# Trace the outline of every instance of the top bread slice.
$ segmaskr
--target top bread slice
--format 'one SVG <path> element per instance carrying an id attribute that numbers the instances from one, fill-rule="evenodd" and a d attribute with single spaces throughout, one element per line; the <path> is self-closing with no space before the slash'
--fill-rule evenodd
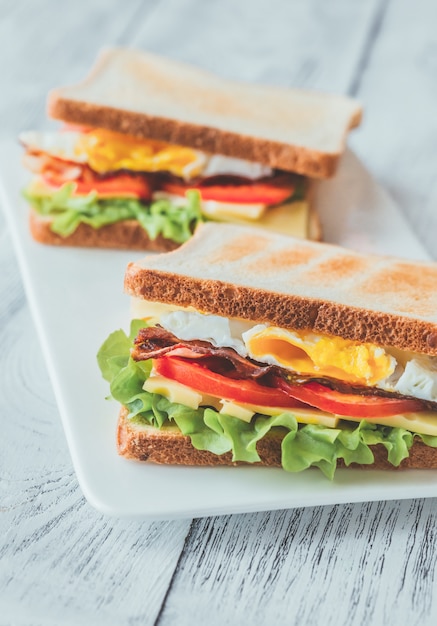
<path id="1" fill-rule="evenodd" d="M 344 150 L 348 130 L 359 124 L 362 112 L 359 103 L 347 97 L 301 90 L 235 82 L 224 79 L 192 66 L 145 52 L 121 48 L 110 48 L 102 51 L 88 77 L 78 85 L 51 90 L 48 100 L 48 112 L 51 117 L 71 123 L 94 126 L 146 138 L 153 138 L 193 147 L 205 151 L 259 162 L 269 166 L 313 177 L 325 178 L 334 174 L 339 158 Z"/>
<path id="2" fill-rule="evenodd" d="M 184 306 L 193 306 L 202 312 L 244 319 L 291 329 L 308 329 L 362 342 L 367 342 L 437 356 L 437 264 L 402 260 L 386 256 L 366 255 L 332 245 L 298 239 L 229 224 L 206 223 L 199 226 L 191 239 L 176 251 L 148 257 L 128 265 L 125 276 L 125 290 L 130 295 L 148 300 Z"/>

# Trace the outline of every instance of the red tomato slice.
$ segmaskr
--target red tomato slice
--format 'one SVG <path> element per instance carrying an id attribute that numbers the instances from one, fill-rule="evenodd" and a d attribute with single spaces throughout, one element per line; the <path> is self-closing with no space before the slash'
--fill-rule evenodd
<path id="1" fill-rule="evenodd" d="M 203 200 L 212 200 L 222 202 L 245 204 L 260 204 L 275 205 L 283 202 L 293 194 L 296 187 L 292 182 L 277 184 L 273 182 L 262 181 L 264 182 L 247 182 L 240 184 L 206 185 L 199 183 L 195 186 L 188 183 L 170 182 L 163 184 L 163 190 L 169 193 L 177 195 L 184 196 L 188 190 L 195 189 L 199 192 Z"/>
<path id="2" fill-rule="evenodd" d="M 223 399 L 248 404 L 274 407 L 295 408 L 304 406 L 301 402 L 292 398 L 280 389 L 263 386 L 252 380 L 233 379 L 214 372 L 198 364 L 175 357 L 162 357 L 153 361 L 157 373 L 169 379 L 174 380 L 196 391 Z"/>
<path id="3" fill-rule="evenodd" d="M 338 415 L 363 418 L 384 417 L 423 410 L 423 404 L 420 400 L 393 398 L 378 396 L 342 393 L 315 382 L 298 385 L 294 385 L 278 377 L 276 381 L 277 386 L 291 397 L 297 399 L 323 411 L 329 412 Z"/>
<path id="4" fill-rule="evenodd" d="M 76 187 L 73 195 L 85 195 L 93 191 L 97 192 L 99 197 L 132 197 L 136 198 L 147 199 L 151 197 L 151 189 L 149 183 L 145 177 L 126 174 L 121 174 L 103 178 L 94 177 L 89 175 L 83 175 L 73 181 L 69 181 L 62 178 L 62 175 L 50 172 L 44 172 L 43 177 L 44 181 L 51 187 L 58 188 L 67 182 L 74 182 Z"/>
<path id="5" fill-rule="evenodd" d="M 264 386 L 253 380 L 232 379 L 212 371 L 198 363 L 194 363 L 181 358 L 164 356 L 154 361 L 155 370 L 164 377 L 174 380 L 199 392 L 232 401 L 263 406 L 275 406 L 287 408 L 308 408 L 313 407 L 333 414 L 359 418 L 385 417 L 423 410 L 423 404 L 420 400 L 393 398 L 378 396 L 342 393 L 315 382 L 293 385 L 278 376 L 275 380 L 276 387 Z"/>

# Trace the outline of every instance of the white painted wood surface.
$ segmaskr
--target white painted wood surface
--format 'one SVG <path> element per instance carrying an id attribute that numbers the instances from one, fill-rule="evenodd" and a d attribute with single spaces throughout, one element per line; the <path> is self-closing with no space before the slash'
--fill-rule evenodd
<path id="1" fill-rule="evenodd" d="M 437 509 L 435 500 L 369 503 L 169 522 L 112 520 L 96 512 L 85 501 L 77 485 L 50 384 L 4 219 L 0 212 L 0 429 L 0 625 L 155 624 L 162 626 L 205 624 L 297 624 L 302 625 L 435 624 L 437 619 Z M 43 113 L 48 88 L 80 79 L 103 44 L 134 45 L 196 63 L 227 76 L 286 85 L 294 84 L 354 94 L 363 101 L 366 113 L 362 128 L 354 133 L 350 144 L 394 197 L 436 260 L 437 188 L 436 50 L 437 6 L 433 0 L 332 0 L 245 1 L 157 0 L 100 0 L 71 2 L 0 0 L 0 137 L 14 137 L 22 128 L 49 126 Z"/>

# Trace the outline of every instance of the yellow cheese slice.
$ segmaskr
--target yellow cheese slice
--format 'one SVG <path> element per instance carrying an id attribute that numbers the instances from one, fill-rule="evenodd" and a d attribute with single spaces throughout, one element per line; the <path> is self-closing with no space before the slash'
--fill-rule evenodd
<path id="1" fill-rule="evenodd" d="M 200 406 L 212 406 L 221 413 L 229 415 L 249 423 L 255 413 L 272 416 L 278 415 L 288 411 L 294 415 L 298 423 L 313 424 L 319 424 L 327 427 L 336 428 L 341 420 L 356 422 L 361 421 L 355 417 L 347 416 L 340 416 L 314 409 L 286 409 L 282 407 L 270 407 L 234 402 L 199 393 L 175 381 L 166 378 L 160 375 L 152 374 L 144 384 L 143 389 L 152 393 L 157 393 L 165 397 L 171 402 L 181 404 L 196 410 Z M 410 431 L 426 435 L 437 436 L 437 412 L 428 411 L 401 414 L 389 417 L 375 418 L 368 418 L 367 421 L 382 425 L 403 428 Z"/>
<path id="2" fill-rule="evenodd" d="M 255 413 L 271 416 L 279 415 L 285 412 L 291 412 L 299 423 L 316 424 L 320 424 L 329 427 L 335 428 L 339 421 L 339 417 L 332 414 L 316 410 L 308 409 L 289 409 L 281 407 L 270 407 L 240 403 L 236 403 L 231 401 L 221 400 L 222 407 L 219 413 L 224 413 L 243 420 L 249 422 Z"/>
<path id="3" fill-rule="evenodd" d="M 219 402 L 222 405 L 219 412 L 242 420 L 249 423 L 256 412 L 252 406 L 239 404 L 229 401 L 223 399 Z"/>
<path id="4" fill-rule="evenodd" d="M 242 219 L 248 222 L 252 223 L 253 220 L 259 220 L 266 210 L 266 205 L 261 203 L 247 204 L 237 203 L 221 202 L 210 200 L 204 200 L 201 205 L 202 213 L 211 219 L 222 220 L 228 220 L 228 218 Z"/>
<path id="5" fill-rule="evenodd" d="M 367 422 L 373 422 L 380 425 L 403 428 L 410 431 L 426 435 L 437 436 L 437 412 L 429 411 L 424 411 L 420 412 L 416 412 L 401 414 L 389 417 L 367 418 Z M 356 418 L 340 416 L 340 419 L 350 421 L 360 421 Z"/>
<path id="6" fill-rule="evenodd" d="M 216 408 L 220 408 L 219 399 L 213 396 L 206 394 L 202 394 L 176 381 L 168 379 L 158 374 L 152 372 L 151 376 L 146 380 L 143 386 L 144 390 L 152 393 L 156 393 L 163 396 L 173 403 L 182 404 L 192 409 L 196 409 L 200 406 L 212 406 Z"/>
<path id="7" fill-rule="evenodd" d="M 219 219 L 237 224 L 248 225 L 300 238 L 307 238 L 309 233 L 309 204 L 305 201 L 296 201 L 269 208 L 259 219 L 255 220 L 234 216 L 228 215 L 220 217 L 216 214 L 213 219 L 219 220 Z"/>
<path id="8" fill-rule="evenodd" d="M 199 393 L 175 381 L 171 381 L 159 375 L 151 375 L 146 381 L 143 386 L 143 389 L 151 393 L 156 393 L 163 396 L 173 403 L 182 404 L 193 409 L 197 409 L 202 401 L 202 394 Z"/>
<path id="9" fill-rule="evenodd" d="M 382 425 L 403 428 L 412 432 L 433 436 L 437 436 L 437 412 L 428 411 L 401 414 L 389 417 L 371 418 L 367 418 L 367 421 Z M 337 427 L 340 420 L 357 422 L 361 421 L 355 417 L 347 416 L 340 416 L 314 409 L 288 409 L 295 416 L 298 423 L 317 424 L 333 428 Z M 268 407 L 230 402 L 222 400 L 220 412 L 234 416 L 249 422 L 255 413 L 267 415 L 278 415 L 288 410 L 280 407 Z"/>

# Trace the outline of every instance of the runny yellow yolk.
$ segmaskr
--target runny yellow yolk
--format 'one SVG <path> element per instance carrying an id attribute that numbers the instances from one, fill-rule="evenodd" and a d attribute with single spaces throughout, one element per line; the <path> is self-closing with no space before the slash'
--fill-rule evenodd
<path id="1" fill-rule="evenodd" d="M 200 173 L 204 159 L 201 154 L 190 148 L 150 139 L 142 139 L 102 129 L 96 129 L 82 134 L 76 147 L 77 153 L 85 153 L 88 158 L 88 163 L 92 169 L 99 173 L 104 173 L 122 169 L 149 172 L 166 171 L 181 177 L 187 175 L 194 176 Z"/>
<path id="2" fill-rule="evenodd" d="M 270 357 L 269 362 L 275 362 L 279 365 L 302 374 L 313 374 L 337 378 L 347 382 L 365 385 L 374 385 L 392 374 L 396 365 L 395 359 L 382 348 L 370 343 L 360 343 L 336 337 L 315 334 L 307 331 L 287 331 L 282 329 L 269 327 L 253 333 L 248 333 L 245 342 L 250 355 L 256 360 L 265 360 Z"/>

